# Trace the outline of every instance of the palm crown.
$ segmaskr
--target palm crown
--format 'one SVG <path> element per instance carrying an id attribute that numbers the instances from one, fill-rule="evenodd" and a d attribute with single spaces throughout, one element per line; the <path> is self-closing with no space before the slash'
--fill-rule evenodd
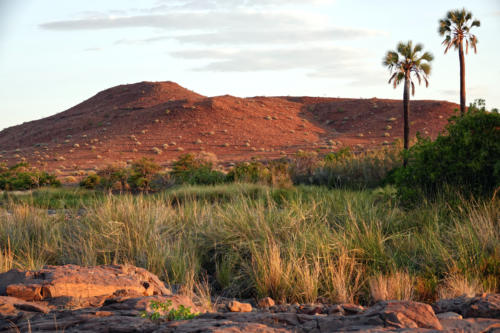
<path id="1" fill-rule="evenodd" d="M 419 85 L 423 78 L 428 88 L 428 76 L 430 75 L 431 67 L 429 62 L 433 60 L 433 55 L 427 51 L 421 55 L 418 54 L 423 50 L 423 44 L 417 44 L 413 47 L 412 41 L 408 41 L 407 43 L 399 42 L 396 51 L 388 51 L 383 61 L 383 65 L 387 67 L 392 74 L 389 83 L 393 83 L 394 89 L 406 78 L 410 80 L 412 89 L 412 96 L 415 92 L 415 87 L 412 76 L 417 78 Z"/>
<path id="2" fill-rule="evenodd" d="M 469 45 L 473 48 L 475 53 L 477 52 L 477 46 L 478 40 L 476 36 L 470 32 L 471 28 L 480 26 L 480 20 L 472 20 L 472 13 L 464 9 L 459 10 L 453 10 L 448 12 L 445 18 L 439 21 L 439 27 L 438 31 L 441 36 L 446 36 L 442 44 L 445 45 L 445 53 L 453 46 L 456 50 L 464 39 L 466 43 L 466 53 L 468 53 Z"/>

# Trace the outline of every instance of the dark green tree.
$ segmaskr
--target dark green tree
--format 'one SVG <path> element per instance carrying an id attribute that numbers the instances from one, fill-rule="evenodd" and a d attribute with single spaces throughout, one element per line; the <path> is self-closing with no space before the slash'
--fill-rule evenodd
<path id="1" fill-rule="evenodd" d="M 410 133 L 409 122 L 410 100 L 410 88 L 413 96 L 415 92 L 415 85 L 412 78 L 417 78 L 419 85 L 423 79 L 427 88 L 429 84 L 428 77 L 431 71 L 431 67 L 430 63 L 433 59 L 433 55 L 428 52 L 421 53 L 423 49 L 423 44 L 416 44 L 414 47 L 412 40 L 406 43 L 402 42 L 398 43 L 396 51 L 388 51 L 383 60 L 383 65 L 389 69 L 391 76 L 388 82 L 393 84 L 395 89 L 400 83 L 404 82 L 403 102 L 404 124 L 404 149 L 409 150 L 409 137 Z M 404 159 L 404 166 L 408 165 L 406 156 Z"/>
<path id="2" fill-rule="evenodd" d="M 469 45 L 477 54 L 477 46 L 478 40 L 476 36 L 470 32 L 471 28 L 480 26 L 480 21 L 473 19 L 472 14 L 464 8 L 450 11 L 447 13 L 445 18 L 439 20 L 439 27 L 438 31 L 440 35 L 445 37 L 442 43 L 445 47 L 444 54 L 452 47 L 459 52 L 460 72 L 460 112 L 462 117 L 465 113 L 466 103 L 465 71 L 464 42 L 465 40 L 465 54 L 468 54 Z"/>

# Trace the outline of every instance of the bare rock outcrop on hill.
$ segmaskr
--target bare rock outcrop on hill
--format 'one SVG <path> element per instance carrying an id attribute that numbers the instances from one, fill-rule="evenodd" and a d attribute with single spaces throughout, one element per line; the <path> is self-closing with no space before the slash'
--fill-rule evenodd
<path id="1" fill-rule="evenodd" d="M 484 295 L 472 298 L 464 297 L 437 302 L 433 307 L 423 303 L 407 301 L 382 301 L 368 308 L 350 304 L 271 305 L 275 302 L 270 299 L 259 309 L 248 304 L 225 300 L 217 313 L 184 295 L 173 295 L 158 277 L 143 269 L 131 266 L 111 266 L 83 267 L 67 265 L 63 266 L 48 266 L 38 271 L 26 271 L 12 270 L 0 275 L 0 332 L 196 332 L 404 332 L 436 332 L 443 331 L 466 332 L 493 332 L 500 329 L 498 310 L 500 303 L 500 295 Z M 170 302 L 175 309 L 182 305 L 200 314 L 195 319 L 175 321 L 154 321 L 142 317 L 140 313 L 152 311 L 152 302 Z M 231 312 L 230 307 L 245 304 L 247 312 Z M 470 318 L 463 319 L 458 313 Z M 436 317 L 436 312 L 444 315 Z"/>

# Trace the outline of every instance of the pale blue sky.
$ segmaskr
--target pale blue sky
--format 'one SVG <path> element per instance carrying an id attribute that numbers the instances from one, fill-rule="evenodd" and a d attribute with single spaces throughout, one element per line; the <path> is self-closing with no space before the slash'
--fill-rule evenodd
<path id="1" fill-rule="evenodd" d="M 478 54 L 471 53 L 466 57 L 468 102 L 478 98 L 486 99 L 488 107 L 500 107 L 500 90 L 496 81 L 500 74 L 498 63 L 500 23 L 500 0 L 425 0 L 414 2 L 393 0 L 134 0 L 0 0 L 0 129 L 60 112 L 90 97 L 101 90 L 120 84 L 142 81 L 173 81 L 204 95 L 232 94 L 241 97 L 259 95 L 300 95 L 367 98 L 402 98 L 402 89 L 393 90 L 387 83 L 388 73 L 380 64 L 386 50 L 395 48 L 398 41 L 411 39 L 422 44 L 435 55 L 429 88 L 417 87 L 415 99 L 438 99 L 458 102 L 458 55 L 454 51 L 444 55 L 440 37 L 437 33 L 437 21 L 450 9 L 467 7 L 483 25 L 474 31 L 479 39 Z"/>

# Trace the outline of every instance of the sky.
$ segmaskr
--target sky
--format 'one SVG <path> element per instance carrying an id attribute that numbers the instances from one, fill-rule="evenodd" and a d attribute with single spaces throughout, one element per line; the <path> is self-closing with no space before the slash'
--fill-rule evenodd
<path id="1" fill-rule="evenodd" d="M 469 52 L 466 59 L 467 102 L 480 98 L 485 99 L 488 108 L 500 108 L 500 90 L 496 79 L 500 76 L 498 35 L 500 31 L 500 0 L 423 0 L 416 2 L 392 0 L 84 0 L 0 0 L 0 129 L 61 112 L 112 86 L 143 81 L 174 81 L 187 88 L 208 96 L 228 94 L 241 97 L 258 96 L 310 96 L 402 99 L 402 87 L 394 89 L 387 82 L 390 73 L 382 65 L 382 58 L 387 51 L 395 48 L 398 42 L 410 40 L 424 44 L 424 50 L 432 52 L 435 57 L 429 88 L 418 86 L 414 98 L 459 101 L 459 71 L 458 52 L 451 50 L 445 55 L 437 29 L 438 21 L 448 10 L 465 7 L 481 20 L 481 27 L 472 31 L 479 37 L 478 53 Z"/>

